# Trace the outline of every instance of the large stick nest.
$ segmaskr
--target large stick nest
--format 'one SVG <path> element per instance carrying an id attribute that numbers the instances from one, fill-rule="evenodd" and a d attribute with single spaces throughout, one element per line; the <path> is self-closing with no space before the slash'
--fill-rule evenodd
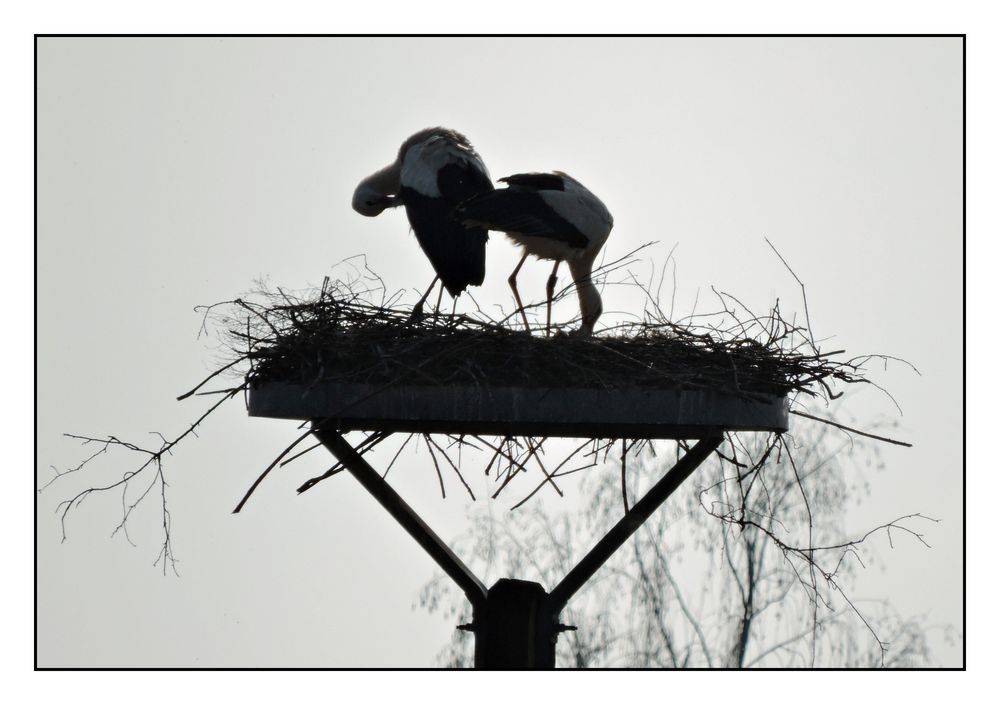
<path id="1" fill-rule="evenodd" d="M 320 289 L 294 294 L 263 289 L 250 299 L 237 299 L 223 320 L 233 349 L 252 364 L 246 378 L 251 384 L 272 381 L 312 384 L 329 381 L 373 384 L 515 386 L 540 387 L 715 389 L 750 397 L 784 395 L 794 392 L 833 397 L 829 382 L 851 383 L 865 381 L 859 369 L 867 357 L 838 362 L 816 348 L 807 329 L 783 319 L 777 304 L 764 316 L 755 316 L 734 297 L 716 292 L 721 310 L 673 323 L 655 303 L 647 308 L 640 320 L 618 324 L 588 338 L 557 332 L 548 338 L 539 326 L 529 335 L 513 313 L 497 320 L 480 310 L 470 314 L 449 315 L 446 311 L 411 321 L 411 311 L 385 298 L 385 288 L 360 286 L 358 281 L 325 282 Z M 573 294 L 572 284 L 556 298 Z"/>

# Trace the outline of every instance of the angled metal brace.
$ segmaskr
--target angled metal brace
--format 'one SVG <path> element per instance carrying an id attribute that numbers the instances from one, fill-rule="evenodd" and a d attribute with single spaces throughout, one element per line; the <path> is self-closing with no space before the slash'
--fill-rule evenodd
<path id="1" fill-rule="evenodd" d="M 723 439 L 721 435 L 716 437 L 704 438 L 688 451 L 667 474 L 656 483 L 563 579 L 549 594 L 548 606 L 554 620 L 568 601 L 653 513 L 721 443 Z"/>
<path id="2" fill-rule="evenodd" d="M 338 431 L 324 427 L 323 421 L 313 421 L 313 433 L 320 441 L 360 483 L 418 543 L 462 590 L 471 603 L 476 615 L 485 604 L 488 589 L 484 585 L 447 545 L 364 459 L 353 448 Z"/>

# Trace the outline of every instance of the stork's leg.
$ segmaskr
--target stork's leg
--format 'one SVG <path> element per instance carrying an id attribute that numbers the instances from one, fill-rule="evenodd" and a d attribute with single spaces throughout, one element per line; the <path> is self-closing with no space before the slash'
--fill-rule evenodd
<path id="1" fill-rule="evenodd" d="M 409 318 L 410 322 L 422 320 L 423 315 L 423 305 L 433 288 L 434 284 L 438 281 L 439 277 L 436 275 L 428 289 L 414 307 Z"/>
<path id="2" fill-rule="evenodd" d="M 439 293 L 435 307 L 433 316 L 433 320 L 436 324 L 437 319 L 443 292 L 444 285 L 442 280 L 439 289 Z"/>
<path id="3" fill-rule="evenodd" d="M 516 281 L 518 273 L 528 256 L 528 252 L 525 252 L 515 269 L 509 277 L 508 282 L 513 292 L 517 305 L 526 329 L 530 334 L 530 326 L 527 320 L 523 305 L 517 288 Z"/>
<path id="4" fill-rule="evenodd" d="M 546 326 L 546 336 L 549 335 L 551 320 L 551 313 L 552 303 L 557 277 L 557 271 L 561 261 L 560 260 L 556 260 L 551 274 L 547 282 L 546 290 L 547 292 L 547 303 Z"/>

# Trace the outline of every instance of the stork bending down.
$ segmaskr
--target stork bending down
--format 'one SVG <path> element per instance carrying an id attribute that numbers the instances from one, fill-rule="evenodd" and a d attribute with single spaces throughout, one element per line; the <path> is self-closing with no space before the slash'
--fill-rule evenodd
<path id="1" fill-rule="evenodd" d="M 488 234 L 484 227 L 463 224 L 453 218 L 454 207 L 471 197 L 494 190 L 485 165 L 466 137 L 451 129 L 436 127 L 422 130 L 406 140 L 400 148 L 395 162 L 363 180 L 354 191 L 352 206 L 360 214 L 373 218 L 387 209 L 404 204 L 409 222 L 421 248 L 430 261 L 437 276 L 413 310 L 413 318 L 421 317 L 424 302 L 438 279 L 455 299 L 470 285 L 481 285 L 485 275 L 485 250 Z"/>
<path id="2" fill-rule="evenodd" d="M 515 279 L 529 254 L 555 261 L 547 286 L 546 335 L 551 327 L 551 309 L 559 264 L 567 261 L 577 289 L 582 321 L 578 333 L 590 336 L 603 309 L 600 295 L 591 278 L 595 259 L 608 237 L 613 225 L 613 218 L 601 201 L 585 187 L 567 174 L 558 171 L 551 173 L 534 173 L 516 174 L 499 180 L 508 184 L 507 188 L 477 195 L 460 205 L 454 215 L 466 225 L 476 225 L 503 232 L 523 248 L 523 255 L 508 280 L 526 328 L 530 329 Z"/>

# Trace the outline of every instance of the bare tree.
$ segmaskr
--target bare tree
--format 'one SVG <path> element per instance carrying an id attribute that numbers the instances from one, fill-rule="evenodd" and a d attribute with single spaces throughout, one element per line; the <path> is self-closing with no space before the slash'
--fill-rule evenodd
<path id="1" fill-rule="evenodd" d="M 571 602 L 560 621 L 580 627 L 560 636 L 557 652 L 560 665 L 576 667 L 898 667 L 928 665 L 931 659 L 923 621 L 900 619 L 889 601 L 860 601 L 851 597 L 848 584 L 863 564 L 866 544 L 900 534 L 923 543 L 919 522 L 932 521 L 918 514 L 896 518 L 858 537 L 845 536 L 843 520 L 847 499 L 865 492 L 860 465 L 880 466 L 878 447 L 826 425 L 805 423 L 800 435 L 731 434 L 715 462 L 708 462 L 670 502 L 658 511 Z M 498 519 L 492 509 L 476 514 L 470 540 L 459 548 L 488 579 L 515 575 L 553 586 L 622 513 L 620 458 L 609 456 L 582 484 L 589 500 L 577 518 L 536 507 L 518 510 Z M 629 452 L 625 488 L 627 496 L 638 497 L 662 474 L 665 459 L 650 445 Z M 468 616 L 463 599 L 442 575 L 421 590 L 420 605 L 458 619 Z M 439 658 L 448 666 L 471 665 L 473 641 L 465 632 L 457 632 Z"/>

